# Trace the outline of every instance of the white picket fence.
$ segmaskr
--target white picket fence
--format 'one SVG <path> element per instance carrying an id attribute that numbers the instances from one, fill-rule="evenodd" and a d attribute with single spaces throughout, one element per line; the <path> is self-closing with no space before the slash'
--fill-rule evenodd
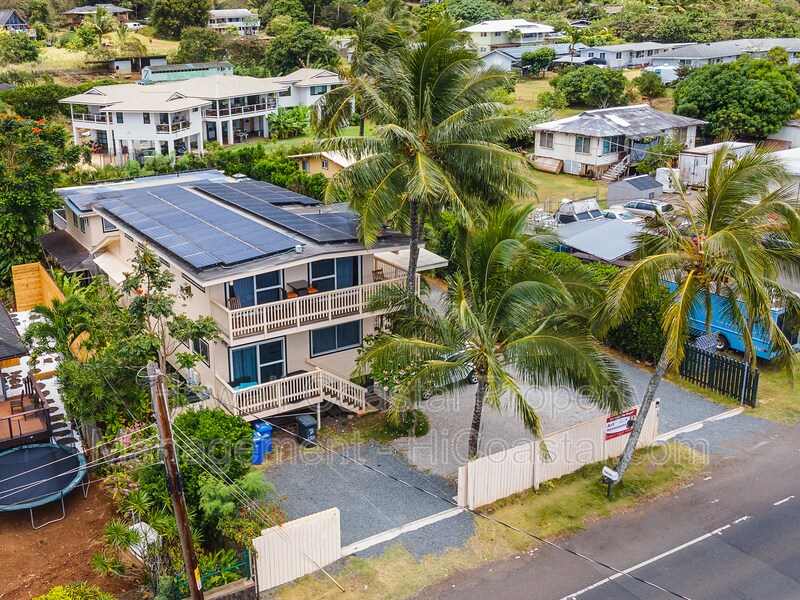
<path id="1" fill-rule="evenodd" d="M 585 465 L 602 461 L 621 455 L 629 437 L 629 433 L 608 437 L 610 417 L 601 417 L 548 435 L 541 439 L 510 448 L 475 460 L 458 469 L 458 505 L 473 509 L 531 488 L 538 489 L 541 483 L 573 472 Z M 638 447 L 650 445 L 658 433 L 658 409 L 656 404 L 648 413 L 639 442 Z"/>
<path id="2" fill-rule="evenodd" d="M 273 588 L 313 572 L 330 564 L 341 557 L 340 511 L 335 507 L 330 509 L 291 521 L 281 526 L 264 530 L 262 536 L 254 539 L 253 544 L 256 554 L 256 570 L 259 593 Z"/>

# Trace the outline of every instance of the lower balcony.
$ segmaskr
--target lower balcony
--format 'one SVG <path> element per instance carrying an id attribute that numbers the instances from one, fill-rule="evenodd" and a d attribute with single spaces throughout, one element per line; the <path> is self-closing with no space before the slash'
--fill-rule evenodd
<path id="1" fill-rule="evenodd" d="M 311 371 L 302 372 L 262 384 L 241 384 L 234 388 L 229 383 L 218 376 L 216 378 L 216 394 L 218 402 L 229 412 L 247 419 L 265 418 L 328 402 L 335 404 L 349 411 L 359 414 L 372 410 L 366 399 L 367 389 L 333 373 L 320 369 Z"/>
<path id="2" fill-rule="evenodd" d="M 219 325 L 222 333 L 232 342 L 252 337 L 265 338 L 271 335 L 303 331 L 323 323 L 368 314 L 366 307 L 375 292 L 388 286 L 405 284 L 405 275 L 353 287 L 312 294 L 250 307 L 237 309 L 230 309 L 212 300 L 212 315 Z"/>

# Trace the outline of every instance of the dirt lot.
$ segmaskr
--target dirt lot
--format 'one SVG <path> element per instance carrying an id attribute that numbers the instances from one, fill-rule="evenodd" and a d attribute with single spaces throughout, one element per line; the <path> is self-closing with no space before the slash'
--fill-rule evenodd
<path id="1" fill-rule="evenodd" d="M 78 488 L 65 499 L 66 519 L 38 530 L 32 530 L 28 511 L 0 513 L 0 556 L 2 560 L 2 575 L 0 579 L 0 600 L 28 600 L 44 593 L 55 586 L 80 581 L 94 583 L 106 591 L 115 594 L 122 592 L 134 586 L 134 581 L 106 578 L 93 573 L 89 565 L 92 554 L 102 548 L 102 532 L 105 525 L 115 516 L 112 502 L 99 487 L 93 485 L 86 500 Z M 60 516 L 60 506 L 55 503 L 35 510 L 37 523 Z"/>

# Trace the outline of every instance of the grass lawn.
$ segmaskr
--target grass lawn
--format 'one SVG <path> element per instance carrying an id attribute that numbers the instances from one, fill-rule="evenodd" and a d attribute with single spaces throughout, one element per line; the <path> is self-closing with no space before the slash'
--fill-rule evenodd
<path id="1" fill-rule="evenodd" d="M 265 140 L 258 140 L 236 144 L 235 148 L 243 147 L 248 145 L 261 144 L 265 144 L 269 150 L 280 148 L 291 148 L 295 146 L 316 142 L 319 138 L 313 134 L 306 135 L 280 140 L 272 138 Z M 341 135 L 346 136 L 357 136 L 359 133 L 359 126 L 356 125 L 345 128 L 341 130 Z M 366 129 L 367 135 L 371 130 L 371 126 L 367 124 Z"/>
<path id="2" fill-rule="evenodd" d="M 549 199 L 559 201 L 564 198 L 576 199 L 582 197 L 597 196 L 602 207 L 606 205 L 607 187 L 601 183 L 584 177 L 562 174 L 554 174 L 533 170 L 532 177 L 537 187 L 538 203 L 543 204 Z"/>
<path id="3" fill-rule="evenodd" d="M 497 519 L 544 537 L 555 537 L 577 533 L 589 522 L 629 508 L 635 504 L 668 492 L 700 472 L 705 466 L 705 458 L 684 446 L 671 442 L 666 445 L 639 451 L 624 481 L 617 487 L 611 500 L 605 498 L 605 487 L 598 482 L 599 464 L 589 465 L 572 474 L 542 486 L 538 492 L 528 491 L 479 510 Z M 424 589 L 457 573 L 528 550 L 537 545 L 530 538 L 478 518 L 475 533 L 463 547 L 451 549 L 441 555 L 429 555 L 418 561 L 399 543 L 387 549 L 381 556 L 367 559 L 349 558 L 342 569 L 332 574 L 345 589 L 344 594 L 322 574 L 312 574 L 279 590 L 275 597 L 289 600 L 310 598 L 363 599 L 399 599 L 411 597 Z"/>

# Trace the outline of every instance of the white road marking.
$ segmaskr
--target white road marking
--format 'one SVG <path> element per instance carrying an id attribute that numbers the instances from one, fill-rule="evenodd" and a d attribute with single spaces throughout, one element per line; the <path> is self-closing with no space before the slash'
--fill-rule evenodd
<path id="1" fill-rule="evenodd" d="M 712 479 L 713 476 L 708 476 L 704 478 L 703 481 L 707 481 L 711 479 Z"/>
<path id="2" fill-rule="evenodd" d="M 744 516 L 738 519 L 733 522 L 735 524 L 748 520 L 752 518 L 751 516 Z"/>
<path id="3" fill-rule="evenodd" d="M 776 506 L 780 505 L 794 498 L 796 496 L 791 495 L 779 501 L 774 503 L 773 505 Z"/>
<path id="4" fill-rule="evenodd" d="M 376 545 L 396 538 L 405 533 L 417 530 L 460 514 L 464 509 L 460 507 L 455 507 L 399 527 L 391 529 L 370 537 L 363 539 L 343 548 L 342 547 L 341 557 L 345 557 Z"/>
<path id="5" fill-rule="evenodd" d="M 579 596 L 587 592 L 635 571 L 658 561 L 662 559 L 694 545 L 722 532 L 731 527 L 730 523 L 711 532 L 705 534 L 665 552 L 624 570 L 620 573 L 616 573 L 585 588 L 562 598 L 561 600 L 573 600 Z M 732 523 L 739 523 L 751 517 L 745 516 Z"/>
<path id="6" fill-rule="evenodd" d="M 702 428 L 704 423 L 722 420 L 739 415 L 744 411 L 744 407 L 738 407 L 693 423 L 687 425 L 657 436 L 654 441 L 659 442 L 667 441 L 680 434 L 696 431 Z"/>

